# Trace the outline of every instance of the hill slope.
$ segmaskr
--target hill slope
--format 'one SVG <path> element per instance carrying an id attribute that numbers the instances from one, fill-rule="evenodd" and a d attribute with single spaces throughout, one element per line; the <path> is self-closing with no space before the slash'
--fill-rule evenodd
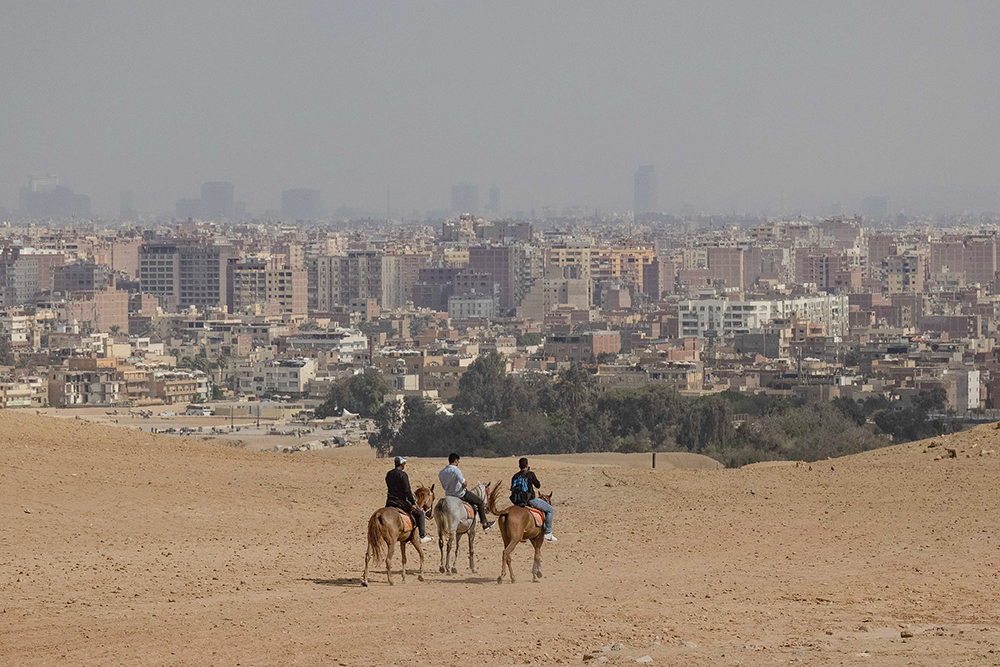
<path id="1" fill-rule="evenodd" d="M 1000 664 L 1000 588 L 996 577 L 1000 455 L 977 455 L 982 449 L 1000 449 L 1000 432 L 988 426 L 936 440 L 956 450 L 957 457 L 934 460 L 944 448 L 915 443 L 808 466 L 724 470 L 646 469 L 541 458 L 532 464 L 546 488 L 555 488 L 557 543 L 543 547 L 543 583 L 530 585 L 530 546 L 522 544 L 514 554 L 518 584 L 498 587 L 500 537 L 492 533 L 475 540 L 480 574 L 469 574 L 464 543 L 458 576 L 437 574 L 437 543 L 427 545 L 427 581 L 389 587 L 377 572 L 369 589 L 359 588 L 367 517 L 384 499 L 383 477 L 389 464 L 362 448 L 289 456 L 243 451 L 208 442 L 143 435 L 127 430 L 0 410 L 0 664 L 265 665 L 356 665 L 579 664 L 594 648 L 618 643 L 622 649 L 601 655 L 618 664 L 649 654 L 658 664 L 770 664 L 798 659 L 817 664 Z M 461 466 L 470 480 L 510 479 L 512 461 L 467 459 Z M 432 483 L 443 461 L 411 460 L 410 480 Z"/>

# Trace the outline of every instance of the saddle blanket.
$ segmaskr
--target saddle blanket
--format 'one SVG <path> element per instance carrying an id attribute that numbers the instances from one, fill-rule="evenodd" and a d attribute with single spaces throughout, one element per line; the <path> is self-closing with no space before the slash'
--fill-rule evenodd
<path id="1" fill-rule="evenodd" d="M 530 512 L 533 518 L 536 527 L 542 527 L 544 520 L 544 516 L 543 512 L 535 508 L 529 506 L 524 508 Z"/>
<path id="2" fill-rule="evenodd" d="M 402 522 L 404 531 L 412 531 L 414 526 L 413 525 L 413 520 L 410 514 L 400 509 L 396 508 L 399 513 L 401 517 Z"/>
<path id="3" fill-rule="evenodd" d="M 468 518 L 475 518 L 476 514 L 474 509 L 471 505 L 467 503 L 463 503 L 467 513 Z"/>

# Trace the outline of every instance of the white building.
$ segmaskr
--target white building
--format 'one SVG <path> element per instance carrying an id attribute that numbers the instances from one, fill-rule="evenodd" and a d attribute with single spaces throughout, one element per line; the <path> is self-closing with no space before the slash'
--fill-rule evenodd
<path id="1" fill-rule="evenodd" d="M 723 298 L 709 298 L 681 301 L 679 305 L 679 332 L 682 337 L 712 337 L 725 338 L 736 334 L 759 333 L 763 327 L 777 319 L 796 317 L 825 326 L 828 336 L 843 337 L 848 331 L 849 306 L 847 295 L 823 295 L 740 301 Z"/>
<path id="2" fill-rule="evenodd" d="M 969 411 L 979 409 L 981 405 L 980 395 L 981 391 L 981 378 L 979 370 L 967 368 L 948 369 L 945 374 L 953 377 L 955 387 L 953 403 L 956 411 L 960 414 L 964 414 Z"/>
<path id="3" fill-rule="evenodd" d="M 328 351 L 337 351 L 339 360 L 349 363 L 353 362 L 355 354 L 363 354 L 367 352 L 368 344 L 368 337 L 356 329 L 338 329 L 331 331 L 301 331 L 287 338 L 288 346 L 293 349 L 303 350 L 312 349 Z"/>
<path id="4" fill-rule="evenodd" d="M 281 359 L 256 361 L 247 368 L 249 372 L 240 373 L 238 378 L 240 391 L 246 394 L 262 394 L 270 392 L 282 394 L 302 394 L 306 392 L 310 381 L 316 377 L 317 367 L 315 359 Z"/>
<path id="5" fill-rule="evenodd" d="M 491 318 L 497 317 L 498 301 L 496 297 L 491 295 L 471 293 L 450 296 L 448 300 L 448 314 L 450 319 Z"/>

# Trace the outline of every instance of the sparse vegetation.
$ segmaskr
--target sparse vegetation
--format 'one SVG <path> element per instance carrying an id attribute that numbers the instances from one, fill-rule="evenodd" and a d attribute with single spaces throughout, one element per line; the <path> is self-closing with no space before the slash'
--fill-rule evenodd
<path id="1" fill-rule="evenodd" d="M 341 414 L 344 409 L 357 414 L 365 418 L 372 418 L 378 415 L 383 404 L 385 395 L 392 389 L 381 374 L 377 372 L 354 375 L 333 385 L 324 403 L 317 407 L 315 413 L 318 418 L 324 418 Z"/>
<path id="2" fill-rule="evenodd" d="M 879 397 L 862 402 L 840 399 L 830 403 L 806 403 L 781 397 L 757 396 L 731 391 L 690 400 L 664 385 L 599 393 L 594 376 L 583 366 L 573 365 L 554 380 L 542 375 L 506 375 L 503 355 L 494 352 L 475 360 L 461 381 L 453 418 L 437 413 L 417 398 L 386 406 L 375 415 L 379 430 L 369 441 L 383 453 L 419 456 L 442 456 L 451 451 L 478 456 L 609 451 L 629 452 L 658 451 L 686 451 L 708 455 L 731 467 L 767 460 L 816 460 L 861 452 L 888 444 L 932 436 L 952 430 L 951 423 L 930 417 L 944 408 L 943 391 L 924 392 L 904 407 Z"/>

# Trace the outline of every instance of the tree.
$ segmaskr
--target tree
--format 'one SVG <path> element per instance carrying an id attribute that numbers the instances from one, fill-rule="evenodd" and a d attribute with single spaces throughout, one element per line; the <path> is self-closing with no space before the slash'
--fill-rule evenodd
<path id="1" fill-rule="evenodd" d="M 588 408 L 596 388 L 596 381 L 593 375 L 579 363 L 573 363 L 569 368 L 559 375 L 559 380 L 556 389 L 561 406 L 570 416 L 575 421 L 579 420 Z"/>
<path id="2" fill-rule="evenodd" d="M 4 332 L 0 332 L 0 365 L 7 366 L 14 366 L 15 360 L 9 336 Z"/>
<path id="3" fill-rule="evenodd" d="M 109 327 L 109 332 L 112 336 L 116 336 L 120 333 L 121 327 L 118 325 L 113 325 Z"/>
<path id="4" fill-rule="evenodd" d="M 477 358 L 464 373 L 459 383 L 459 392 L 452 404 L 457 412 L 476 415 L 486 422 L 502 419 L 509 414 L 511 379 L 507 376 L 505 356 L 498 352 L 491 352 Z"/>
<path id="5" fill-rule="evenodd" d="M 392 449 L 394 441 L 402 425 L 403 411 L 403 404 L 399 401 L 390 401 L 382 404 L 375 415 L 374 419 L 377 430 L 375 433 L 369 434 L 368 439 L 370 446 L 375 449 L 379 458 L 387 457 Z"/>
<path id="6" fill-rule="evenodd" d="M 318 406 L 315 413 L 318 419 L 341 414 L 344 409 L 358 414 L 364 418 L 374 418 L 384 402 L 384 396 L 392 390 L 380 372 L 370 372 L 352 376 L 333 385 L 325 402 Z"/>
<path id="7" fill-rule="evenodd" d="M 542 337 L 540 333 L 525 333 L 517 336 L 516 344 L 520 347 L 541 345 Z"/>
<path id="8" fill-rule="evenodd" d="M 612 363 L 617 360 L 618 354 L 611 352 L 601 352 L 597 357 L 597 364 L 608 364 Z"/>

